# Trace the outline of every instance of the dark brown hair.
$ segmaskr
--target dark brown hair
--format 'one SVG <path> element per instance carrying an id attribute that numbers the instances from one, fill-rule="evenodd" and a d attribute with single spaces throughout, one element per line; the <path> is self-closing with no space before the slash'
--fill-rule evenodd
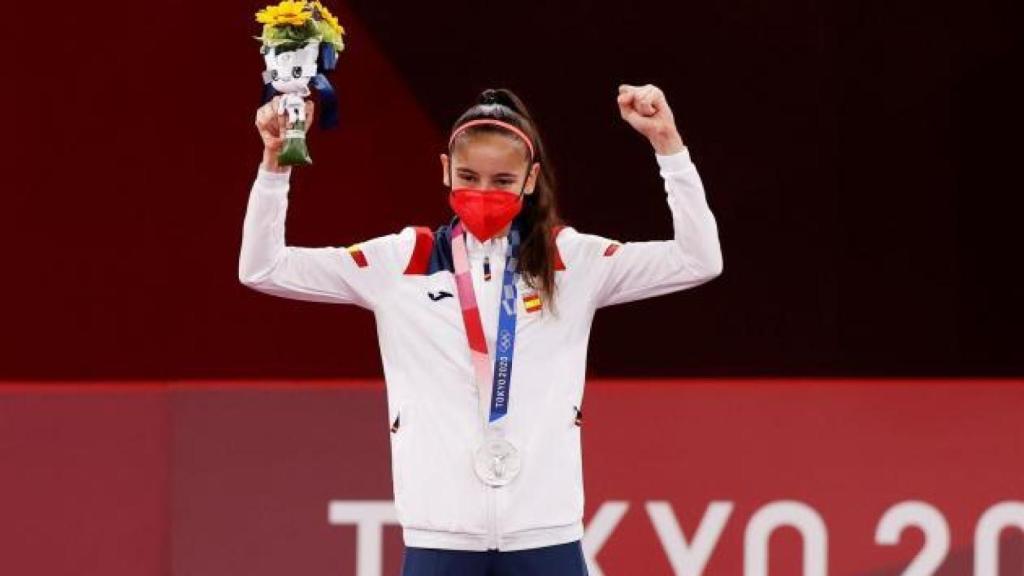
<path id="1" fill-rule="evenodd" d="M 564 224 L 557 212 L 554 171 L 544 149 L 538 128 L 522 101 L 509 89 L 485 89 L 479 96 L 477 102 L 462 114 L 452 126 L 452 133 L 464 123 L 481 118 L 497 119 L 514 125 L 532 139 L 535 155 L 528 167 L 534 162 L 540 162 L 540 169 L 533 193 L 524 197 L 522 210 L 517 217 L 522 235 L 519 253 L 519 271 L 528 285 L 541 292 L 547 304 L 546 308 L 553 306 L 555 289 L 555 267 L 556 251 L 553 232 L 556 227 Z M 473 135 L 484 132 L 496 132 L 512 136 L 507 129 L 492 125 L 477 125 L 468 128 L 457 136 L 449 150 L 450 168 L 454 146 Z M 525 143 L 521 143 L 525 152 L 530 155 Z"/>

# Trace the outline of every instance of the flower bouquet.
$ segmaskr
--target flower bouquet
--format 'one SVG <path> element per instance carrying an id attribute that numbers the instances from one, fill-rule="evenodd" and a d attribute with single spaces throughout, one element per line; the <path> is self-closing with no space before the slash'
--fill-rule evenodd
<path id="1" fill-rule="evenodd" d="M 323 129 L 337 125 L 337 101 L 333 88 L 324 73 L 335 69 L 338 52 L 344 49 L 343 37 L 344 30 L 334 15 L 318 1 L 296 0 L 285 0 L 260 10 L 255 14 L 256 22 L 263 24 L 262 35 L 255 38 L 262 43 L 261 50 L 266 66 L 263 76 L 264 88 L 262 102 L 266 103 L 277 93 L 281 94 L 279 113 L 287 113 L 288 119 L 284 145 L 278 159 L 281 165 L 298 165 L 312 163 L 305 140 L 306 115 L 304 99 L 311 94 L 310 85 L 317 90 L 321 101 L 320 124 Z"/>

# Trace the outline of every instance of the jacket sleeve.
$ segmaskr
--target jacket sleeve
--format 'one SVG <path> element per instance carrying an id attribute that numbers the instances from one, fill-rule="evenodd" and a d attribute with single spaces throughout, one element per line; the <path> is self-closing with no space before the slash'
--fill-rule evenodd
<path id="1" fill-rule="evenodd" d="M 317 302 L 354 304 L 370 310 L 393 281 L 402 274 L 402 268 L 411 255 L 415 240 L 415 228 L 408 227 L 399 232 L 378 237 L 347 247 L 306 247 L 286 246 L 285 229 L 290 173 L 272 173 L 260 167 L 251 189 L 244 220 L 238 272 L 239 279 L 242 284 L 255 290 L 280 297 Z"/>
<path id="2" fill-rule="evenodd" d="M 596 308 L 657 296 L 697 286 L 719 276 L 723 269 L 723 261 L 715 218 L 706 201 L 703 185 L 687 148 L 671 155 L 655 155 L 663 179 L 673 223 L 674 236 L 672 240 L 636 241 L 623 243 L 590 234 L 586 243 L 587 259 L 593 266 L 594 295 Z"/>

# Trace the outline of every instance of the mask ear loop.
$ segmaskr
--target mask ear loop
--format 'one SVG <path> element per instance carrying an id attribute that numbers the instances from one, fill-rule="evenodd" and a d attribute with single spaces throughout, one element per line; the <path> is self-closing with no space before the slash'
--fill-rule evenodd
<path id="1" fill-rule="evenodd" d="M 523 185 L 521 189 L 520 194 L 524 201 L 526 196 L 525 189 L 526 183 L 528 182 L 532 169 L 534 162 L 532 152 L 528 160 L 526 173 L 524 177 Z"/>
<path id="2" fill-rule="evenodd" d="M 449 183 L 449 192 L 451 192 L 454 188 L 453 168 L 452 167 L 453 161 L 453 157 L 451 153 L 451 149 L 449 146 L 448 155 L 448 159 Z"/>

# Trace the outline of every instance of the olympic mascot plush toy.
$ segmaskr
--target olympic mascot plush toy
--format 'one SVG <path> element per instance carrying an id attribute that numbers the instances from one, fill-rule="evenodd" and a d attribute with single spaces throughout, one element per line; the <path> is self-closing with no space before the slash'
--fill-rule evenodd
<path id="1" fill-rule="evenodd" d="M 256 38 L 262 42 L 261 52 L 264 57 L 266 68 L 263 74 L 264 87 L 262 101 L 266 103 L 277 94 L 281 94 L 279 113 L 287 113 L 288 119 L 284 145 L 278 159 L 281 165 L 296 165 L 312 163 L 305 140 L 306 117 L 304 99 L 311 94 L 310 85 L 317 90 L 321 101 L 320 128 L 330 128 L 337 125 L 337 100 L 334 90 L 324 73 L 335 69 L 338 52 L 344 49 L 343 37 L 344 30 L 334 15 L 318 1 L 284 0 L 278 4 L 269 6 L 256 13 L 256 21 L 263 24 L 262 35 Z"/>

